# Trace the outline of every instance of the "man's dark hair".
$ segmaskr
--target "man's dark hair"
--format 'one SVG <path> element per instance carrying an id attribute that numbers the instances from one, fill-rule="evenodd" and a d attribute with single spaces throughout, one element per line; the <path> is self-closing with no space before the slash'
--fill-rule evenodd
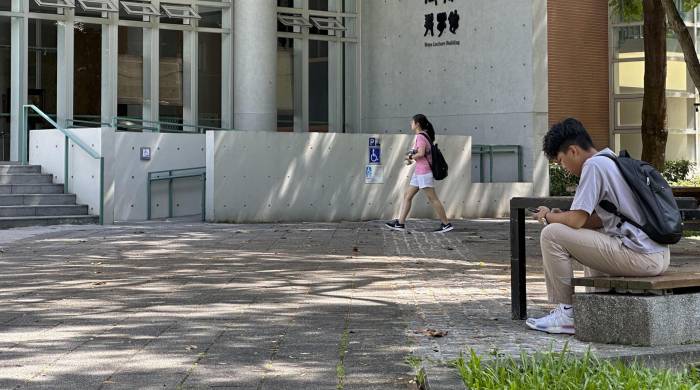
<path id="1" fill-rule="evenodd" d="M 555 160 L 559 152 L 564 152 L 570 145 L 576 145 L 587 151 L 594 147 L 592 139 L 581 122 L 573 118 L 568 118 L 563 121 L 553 125 L 543 139 L 543 151 L 549 160 Z"/>

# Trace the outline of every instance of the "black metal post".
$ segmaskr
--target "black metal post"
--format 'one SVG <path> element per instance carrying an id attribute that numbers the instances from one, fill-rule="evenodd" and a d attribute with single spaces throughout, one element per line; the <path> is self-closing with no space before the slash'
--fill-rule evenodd
<path id="1" fill-rule="evenodd" d="M 511 257 L 511 290 L 512 318 L 515 320 L 521 320 L 525 319 L 527 315 L 526 292 L 526 262 L 525 239 L 525 210 L 522 208 L 515 208 L 511 207 L 510 221 Z"/>

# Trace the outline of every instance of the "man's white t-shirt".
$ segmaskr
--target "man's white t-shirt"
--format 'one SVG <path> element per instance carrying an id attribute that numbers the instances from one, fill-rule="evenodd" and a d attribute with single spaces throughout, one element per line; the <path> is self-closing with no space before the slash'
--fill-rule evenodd
<path id="1" fill-rule="evenodd" d="M 571 210 L 581 210 L 586 212 L 590 215 L 595 211 L 603 223 L 602 231 L 607 235 L 621 238 L 623 245 L 636 252 L 646 254 L 663 252 L 668 250 L 668 246 L 659 244 L 648 237 L 643 231 L 628 223 L 624 223 L 618 228 L 620 218 L 602 209 L 599 204 L 602 200 L 607 200 L 617 206 L 619 212 L 641 225 L 646 223 L 635 195 L 625 180 L 615 162 L 603 154 L 614 155 L 613 151 L 609 149 L 604 149 L 589 159 L 584 163 L 582 172 Z"/>

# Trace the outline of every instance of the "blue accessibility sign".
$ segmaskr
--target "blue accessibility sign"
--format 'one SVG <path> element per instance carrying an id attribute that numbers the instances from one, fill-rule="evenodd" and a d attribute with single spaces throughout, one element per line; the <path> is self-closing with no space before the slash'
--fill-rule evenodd
<path id="1" fill-rule="evenodd" d="M 375 137 L 370 137 L 369 140 L 369 147 L 376 147 L 380 146 L 379 139 Z"/>
<path id="2" fill-rule="evenodd" d="M 381 164 L 381 148 L 379 147 L 369 147 L 369 164 L 374 164 L 378 165 Z"/>

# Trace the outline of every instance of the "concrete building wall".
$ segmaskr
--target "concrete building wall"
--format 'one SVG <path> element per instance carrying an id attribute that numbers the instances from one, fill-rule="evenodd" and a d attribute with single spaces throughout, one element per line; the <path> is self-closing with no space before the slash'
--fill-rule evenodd
<path id="1" fill-rule="evenodd" d="M 548 193 L 546 163 L 540 153 L 541 137 L 547 129 L 547 32 L 546 2 L 542 0 L 505 0 L 483 1 L 470 1 L 426 3 L 422 1 L 364 1 L 362 10 L 363 90 L 363 130 L 370 132 L 406 133 L 409 129 L 409 119 L 416 113 L 425 113 L 435 126 L 439 141 L 441 135 L 469 135 L 475 144 L 522 145 L 524 153 L 524 181 L 535 181 L 535 191 L 539 194 Z M 443 35 L 439 37 L 437 14 L 445 12 L 449 15 L 454 10 L 460 15 L 459 27 L 453 34 L 449 21 Z M 435 15 L 434 36 L 425 36 L 424 20 L 427 14 Z"/>
<path id="2" fill-rule="evenodd" d="M 100 161 L 94 158 L 84 151 L 75 143 L 69 140 L 68 167 L 68 181 L 65 176 L 65 136 L 58 130 L 34 130 L 30 132 L 29 143 L 29 164 L 41 165 L 43 174 L 53 174 L 53 184 L 65 184 L 69 193 L 75 194 L 77 203 L 87 205 L 89 214 L 98 216 L 100 212 Z M 111 139 L 112 130 L 95 128 L 96 129 L 72 129 L 71 132 L 75 135 L 86 145 L 91 148 L 100 155 L 103 143 L 108 144 Z M 105 168 L 105 223 L 109 224 L 113 222 L 112 204 L 113 198 L 110 184 L 114 172 Z M 113 154 L 109 152 L 103 155 L 106 163 L 112 158 Z"/>
<path id="3" fill-rule="evenodd" d="M 205 136 L 201 134 L 132 133 L 128 132 L 119 132 L 114 135 L 114 148 L 115 158 L 113 162 L 115 171 L 115 187 L 116 191 L 115 204 L 115 221 L 135 221 L 147 219 L 147 172 L 180 169 L 185 169 L 205 166 Z M 201 206 L 203 186 L 199 178 L 184 178 L 173 181 L 173 217 L 201 214 Z M 168 184 L 164 181 L 152 184 L 152 218 L 164 218 L 168 216 Z M 140 147 L 151 147 L 152 157 L 150 161 L 140 161 Z"/>
<path id="4" fill-rule="evenodd" d="M 201 134 L 178 134 L 117 132 L 108 128 L 72 129 L 70 131 L 104 158 L 105 172 L 104 191 L 105 207 L 105 223 L 116 221 L 141 221 L 147 219 L 147 172 L 201 167 L 205 166 L 205 136 Z M 100 177 L 99 160 L 94 159 L 70 141 L 68 192 L 76 194 L 78 204 L 88 204 L 90 214 L 98 215 L 100 207 Z M 41 165 L 43 172 L 54 175 L 54 183 L 64 184 L 64 135 L 57 130 L 34 130 L 30 137 L 30 163 Z M 203 184 L 199 178 L 176 179 L 173 184 L 173 217 L 202 214 Z M 157 182 L 152 185 L 152 218 L 163 218 L 168 216 L 168 182 Z M 151 147 L 152 158 L 148 161 L 141 161 L 140 156 L 141 147 Z"/>
<path id="5" fill-rule="evenodd" d="M 606 1 L 589 0 L 577 2 L 548 0 L 549 72 L 549 125 L 568 117 L 576 117 L 586 126 L 597 146 L 602 148 L 610 145 L 609 80 L 608 5 Z"/>
<path id="6" fill-rule="evenodd" d="M 215 222 L 331 221 L 387 219 L 398 216 L 401 199 L 413 169 L 404 166 L 403 155 L 410 147 L 413 137 L 408 135 L 380 135 L 384 173 L 384 184 L 366 184 L 364 175 L 368 157 L 368 134 L 270 133 L 238 132 L 207 132 L 207 221 Z M 470 163 L 471 159 L 471 138 L 467 136 L 444 136 L 441 146 L 450 166 L 450 173 L 446 180 L 438 182 L 436 189 L 445 206 L 448 216 L 452 218 L 505 216 L 508 212 L 508 202 L 512 196 L 524 196 L 533 192 L 532 183 L 472 184 Z M 436 218 L 424 195 L 419 193 L 411 213 L 411 217 Z"/>

